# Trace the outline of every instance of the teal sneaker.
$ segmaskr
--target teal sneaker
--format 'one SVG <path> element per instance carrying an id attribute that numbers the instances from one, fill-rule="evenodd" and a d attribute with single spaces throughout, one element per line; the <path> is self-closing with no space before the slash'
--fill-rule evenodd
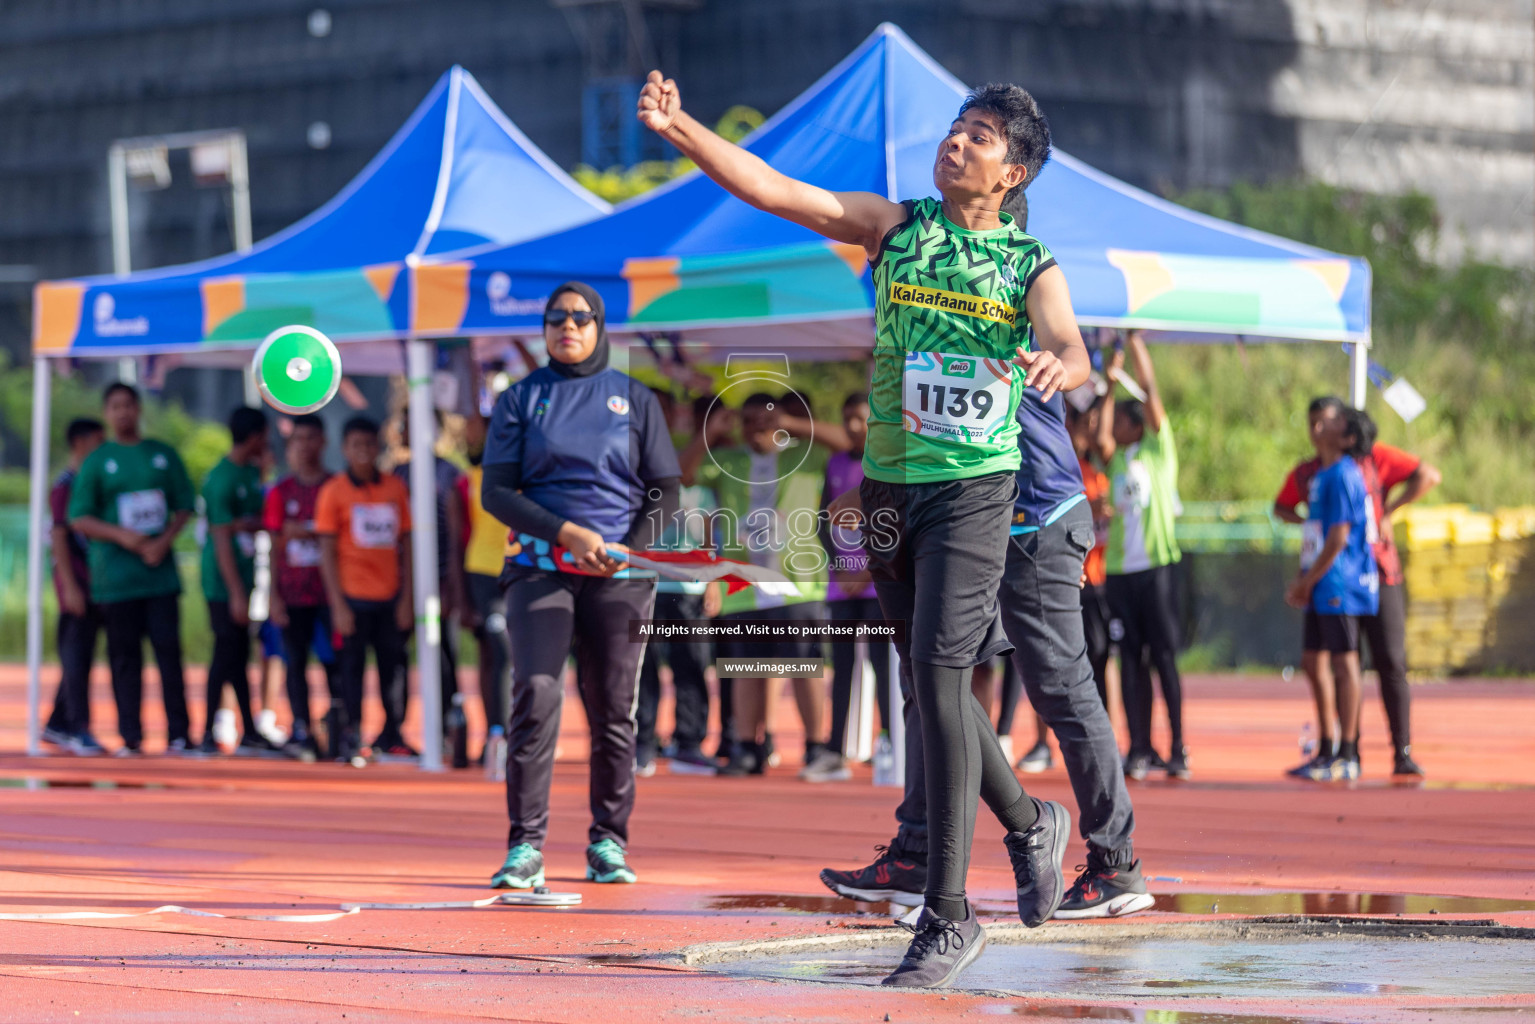
<path id="1" fill-rule="evenodd" d="M 637 882 L 637 876 L 627 864 L 625 849 L 614 840 L 606 838 L 588 846 L 586 853 L 588 864 L 586 874 L 586 880 L 601 883 L 622 883 L 631 884 Z"/>
<path id="2" fill-rule="evenodd" d="M 521 843 L 509 851 L 502 867 L 492 876 L 491 887 L 496 888 L 528 889 L 544 885 L 544 860 L 541 852 L 527 843 Z"/>

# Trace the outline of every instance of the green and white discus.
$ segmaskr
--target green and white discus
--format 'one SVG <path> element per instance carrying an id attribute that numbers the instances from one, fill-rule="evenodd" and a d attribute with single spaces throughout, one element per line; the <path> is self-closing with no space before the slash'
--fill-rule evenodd
<path id="1" fill-rule="evenodd" d="M 304 325 L 293 325 L 276 329 L 266 337 L 255 353 L 252 369 L 259 390 L 266 402 L 281 412 L 296 415 L 314 412 L 329 403 L 337 392 L 342 378 L 341 357 L 334 343 L 320 331 Z"/>

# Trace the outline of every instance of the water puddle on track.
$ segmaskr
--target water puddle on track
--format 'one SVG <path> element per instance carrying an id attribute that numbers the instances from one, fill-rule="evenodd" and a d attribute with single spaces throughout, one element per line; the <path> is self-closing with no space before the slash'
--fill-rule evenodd
<path id="1" fill-rule="evenodd" d="M 1074 999 L 1152 998 L 1161 995 L 1258 999 L 1314 999 L 1385 996 L 1454 1000 L 1535 993 L 1535 974 L 1529 967 L 1534 951 L 1529 940 L 1436 939 L 1432 940 L 1295 938 L 1226 940 L 1148 938 L 1139 940 L 1041 942 L 1014 946 L 991 944 L 955 985 L 962 989 L 1062 995 Z M 808 951 L 753 957 L 709 967 L 729 975 L 876 985 L 900 961 L 905 945 L 886 947 Z M 1272 1024 L 1285 1018 L 1240 1018 L 1218 1015 L 1179 1015 L 1177 1024 Z M 1085 1017 L 1133 1021 L 1138 1019 L 1127 1011 L 1086 1007 Z M 1027 1010 L 1024 1015 L 1057 1017 L 1061 1007 Z"/>

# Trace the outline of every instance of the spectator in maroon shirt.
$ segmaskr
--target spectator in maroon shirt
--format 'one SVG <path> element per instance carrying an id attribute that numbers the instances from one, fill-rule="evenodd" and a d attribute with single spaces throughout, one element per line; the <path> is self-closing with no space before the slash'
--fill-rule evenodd
<path id="1" fill-rule="evenodd" d="M 42 740 L 78 756 L 95 756 L 105 752 L 89 730 L 89 678 L 99 634 L 103 626 L 100 608 L 90 600 L 87 540 L 68 528 L 67 512 L 73 483 L 84 458 L 104 442 L 104 425 L 95 419 L 75 419 L 67 426 L 66 437 L 70 453 L 69 463 L 52 486 L 49 499 L 52 518 L 51 538 L 54 561 L 53 579 L 59 604 L 57 643 L 62 675 L 52 711 L 42 734 Z"/>
<path id="2" fill-rule="evenodd" d="M 286 665 L 286 687 L 293 723 L 284 752 L 297 760 L 314 761 L 320 752 L 311 727 L 307 670 L 312 645 L 331 634 L 330 612 L 320 569 L 320 540 L 314 529 L 315 511 L 320 488 L 332 476 L 321 463 L 326 441 L 323 421 L 312 413 L 296 417 L 286 447 L 286 460 L 291 472 L 271 487 L 266 499 L 262 522 L 272 539 L 272 566 L 275 583 L 272 589 L 270 618 L 282 631 Z M 334 658 L 327 662 L 321 656 L 332 701 L 338 696 L 333 678 Z"/>
<path id="3" fill-rule="evenodd" d="M 1393 512 L 1422 497 L 1441 482 L 1440 471 L 1416 456 L 1388 445 L 1375 443 L 1369 456 L 1358 461 L 1372 500 L 1378 530 L 1374 550 L 1380 574 L 1379 612 L 1359 619 L 1380 681 L 1380 688 L 1395 751 L 1394 774 L 1420 776 L 1424 774 L 1411 755 L 1410 692 L 1406 675 L 1404 577 L 1390 522 Z M 1319 712 L 1319 734 L 1325 755 L 1333 737 L 1331 713 L 1333 683 L 1325 660 L 1318 651 L 1303 651 L 1303 663 Z M 1274 515 L 1291 524 L 1304 522 L 1296 508 L 1306 499 L 1310 482 L 1320 468 L 1320 457 L 1299 463 L 1290 473 L 1274 504 Z M 1313 400 L 1307 413 L 1312 441 L 1344 413 L 1346 407 L 1339 397 L 1325 396 Z M 1374 424 L 1366 416 L 1367 424 L 1373 435 Z"/>

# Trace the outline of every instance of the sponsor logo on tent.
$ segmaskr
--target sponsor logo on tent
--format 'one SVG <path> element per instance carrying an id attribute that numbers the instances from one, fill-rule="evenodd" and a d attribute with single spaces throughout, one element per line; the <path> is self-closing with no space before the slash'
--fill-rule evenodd
<path id="1" fill-rule="evenodd" d="M 97 337 L 147 336 L 149 329 L 149 323 L 146 317 L 142 316 L 119 320 L 115 315 L 115 300 L 110 293 L 102 292 L 95 298 L 93 305 L 94 327 Z"/>
<path id="2" fill-rule="evenodd" d="M 492 313 L 497 316 L 508 317 L 534 315 L 542 313 L 547 301 L 547 296 L 531 299 L 520 299 L 512 296 L 512 282 L 510 276 L 502 271 L 494 271 L 488 277 L 486 283 L 486 294 Z"/>

